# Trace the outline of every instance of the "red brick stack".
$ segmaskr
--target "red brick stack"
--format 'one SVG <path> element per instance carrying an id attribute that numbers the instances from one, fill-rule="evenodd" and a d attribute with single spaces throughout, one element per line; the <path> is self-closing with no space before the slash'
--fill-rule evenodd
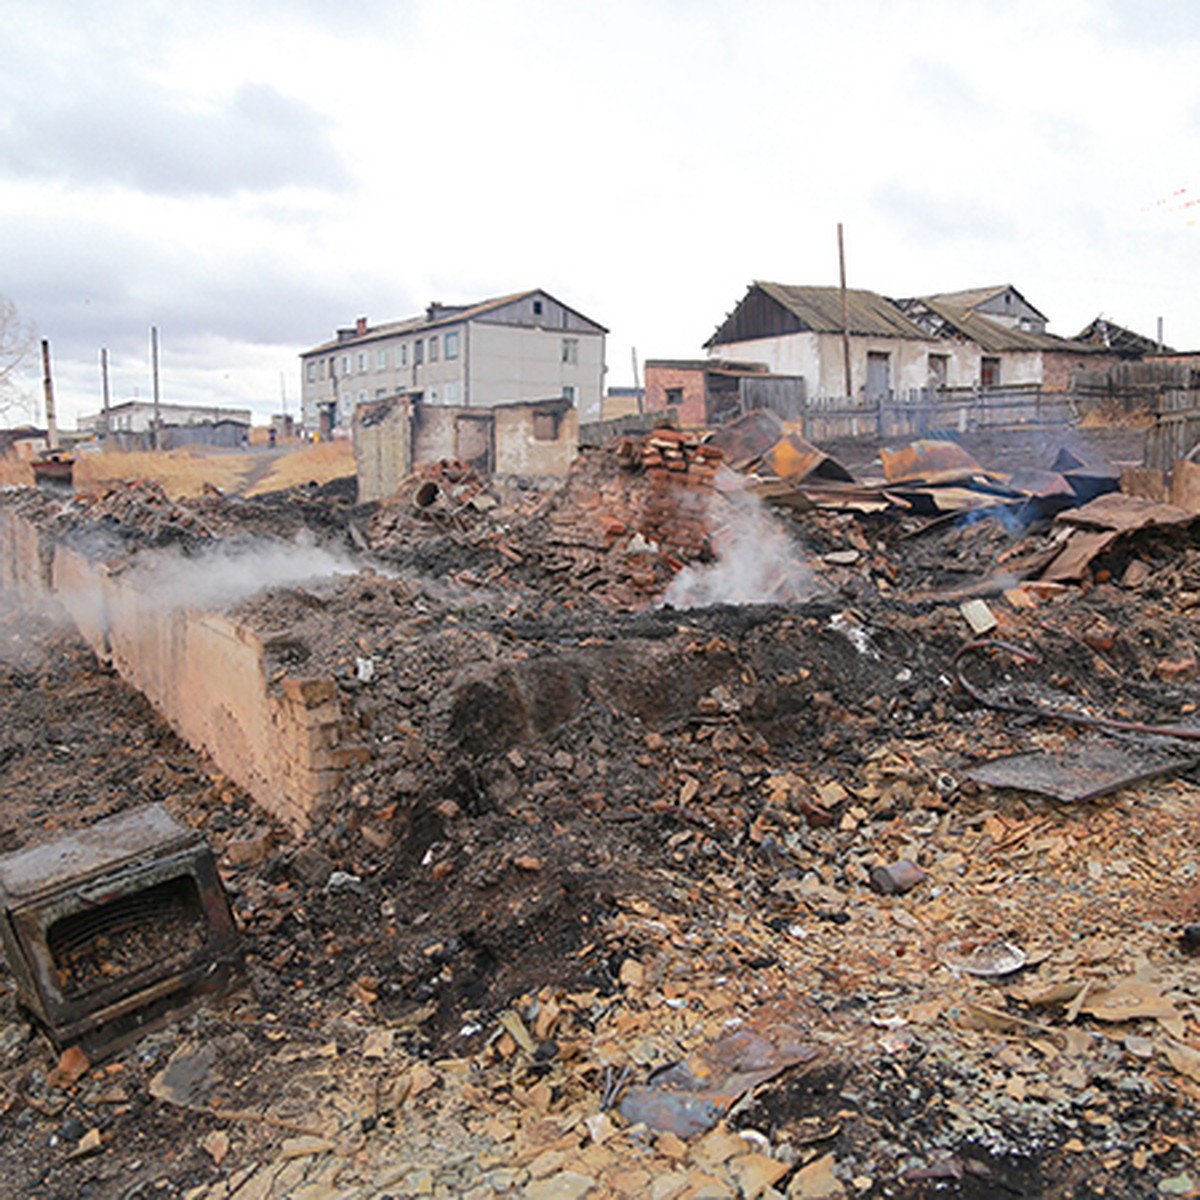
<path id="1" fill-rule="evenodd" d="M 695 435 L 663 428 L 641 439 L 625 438 L 601 450 L 587 451 L 577 459 L 565 484 L 541 512 L 540 539 L 543 549 L 561 557 L 561 566 L 590 590 L 620 604 L 639 604 L 661 593 L 682 565 L 709 556 L 709 510 L 715 491 L 715 475 L 722 453 L 700 442 Z"/>
<path id="2" fill-rule="evenodd" d="M 649 480 L 649 493 L 643 508 L 640 531 L 644 537 L 657 543 L 665 552 L 686 560 L 707 556 L 711 551 L 709 540 L 709 512 L 715 488 L 716 471 L 722 456 L 720 451 L 697 440 L 694 434 L 672 429 L 658 429 L 642 442 L 641 464 Z"/>

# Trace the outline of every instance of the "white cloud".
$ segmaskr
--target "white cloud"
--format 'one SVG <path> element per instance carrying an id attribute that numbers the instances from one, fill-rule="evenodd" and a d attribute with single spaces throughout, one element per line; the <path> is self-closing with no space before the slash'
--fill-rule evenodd
<path id="1" fill-rule="evenodd" d="M 378 321 L 416 313 L 430 300 L 464 301 L 540 285 L 609 327 L 610 382 L 628 382 L 631 356 L 693 355 L 754 277 L 813 284 L 836 281 L 836 223 L 845 222 L 851 284 L 898 295 L 1012 281 L 1067 334 L 1100 312 L 1148 333 L 1161 313 L 1174 343 L 1200 346 L 1200 300 L 1192 290 L 1199 244 L 1189 208 L 1155 202 L 1197 186 L 1200 96 L 1190 65 L 1200 20 L 1167 5 L 1158 24 L 1140 19 L 1145 5 L 1107 0 L 980 2 L 749 0 L 737 6 L 677 0 L 618 0 L 603 4 L 430 0 L 396 3 L 171 6 L 158 3 L 4 5 L 10 44 L 0 91 L 0 157 L 11 175 L 0 198 L 6 242 L 0 286 L 54 344 L 66 417 L 95 406 L 98 346 L 110 345 L 136 378 L 150 323 L 161 326 L 172 388 L 191 397 L 209 389 L 269 412 L 277 405 L 281 369 L 298 391 L 297 353 L 363 313 Z"/>

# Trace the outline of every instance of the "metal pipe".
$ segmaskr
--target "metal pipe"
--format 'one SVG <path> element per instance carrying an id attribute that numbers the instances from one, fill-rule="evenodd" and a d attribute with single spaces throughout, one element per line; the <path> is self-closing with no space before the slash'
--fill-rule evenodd
<path id="1" fill-rule="evenodd" d="M 48 450 L 55 451 L 59 449 L 59 442 L 56 418 L 55 402 L 51 366 L 49 340 L 41 339 L 41 349 L 43 368 L 43 381 L 47 428 L 47 436 Z"/>

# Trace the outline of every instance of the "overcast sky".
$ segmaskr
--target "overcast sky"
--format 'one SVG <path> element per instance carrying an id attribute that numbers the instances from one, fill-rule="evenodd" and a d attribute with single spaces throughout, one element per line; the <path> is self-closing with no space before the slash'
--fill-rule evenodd
<path id="1" fill-rule="evenodd" d="M 465 302 L 539 286 L 609 328 L 609 385 L 632 383 L 632 358 L 693 356 L 755 278 L 797 284 L 837 283 L 836 223 L 844 222 L 849 284 L 899 296 L 1011 282 L 1050 319 L 1050 331 L 1070 336 L 1098 314 L 1151 336 L 1161 315 L 1168 344 L 1200 349 L 1200 82 L 1200 3 L 1111 0 L 746 0 L 722 5 L 701 0 L 435 0 L 176 3 L 0 0 L 4 68 L 0 74 L 0 289 L 51 343 L 63 425 L 100 406 L 99 348 L 109 348 L 114 401 L 150 395 L 149 326 L 160 328 L 163 400 L 251 407 L 260 418 L 299 398 L 298 354 L 364 314 L 373 323 L 415 315 L 430 301 Z"/>

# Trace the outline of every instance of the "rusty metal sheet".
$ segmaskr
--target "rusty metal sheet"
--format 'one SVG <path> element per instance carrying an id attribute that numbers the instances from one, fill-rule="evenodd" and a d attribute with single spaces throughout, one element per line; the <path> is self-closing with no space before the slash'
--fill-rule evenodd
<path id="1" fill-rule="evenodd" d="M 1054 497 L 1075 497 L 1075 492 L 1066 478 L 1058 472 L 1035 469 L 1028 469 L 1015 472 L 1009 476 L 1009 486 L 1024 495 L 1044 499 Z"/>
<path id="2" fill-rule="evenodd" d="M 966 772 L 969 779 L 994 788 L 1006 788 L 1046 795 L 1064 802 L 1084 801 L 1109 794 L 1129 785 L 1190 768 L 1200 761 L 1200 756 L 1157 746 L 1123 746 L 1110 743 L 1088 742 L 1058 753 L 1034 752 L 1000 758 Z"/>
<path id="3" fill-rule="evenodd" d="M 879 451 L 885 479 L 890 483 L 913 482 L 935 483 L 940 482 L 961 482 L 984 473 L 979 463 L 959 445 L 954 442 L 936 439 L 920 439 L 898 448 L 884 448 Z"/>
<path id="4" fill-rule="evenodd" d="M 778 506 L 806 510 L 816 507 L 836 511 L 850 511 L 864 513 L 877 513 L 893 508 L 909 509 L 909 502 L 870 486 L 810 480 L 799 486 L 772 479 L 763 479 L 752 485 L 753 492 L 768 503 Z"/>
<path id="5" fill-rule="evenodd" d="M 1081 579 L 1092 561 L 1116 541 L 1120 534 L 1113 530 L 1099 531 L 1076 530 L 1069 539 L 1062 550 L 1042 573 L 1041 580 L 1062 582 Z"/>
<path id="6" fill-rule="evenodd" d="M 1102 494 L 1116 491 L 1120 485 L 1120 473 L 1114 465 L 1097 458 L 1087 458 L 1065 448 L 1061 448 L 1052 465 L 1052 469 L 1062 474 L 1082 504 Z"/>
<path id="7" fill-rule="evenodd" d="M 796 484 L 812 479 L 831 481 L 854 482 L 854 478 L 846 468 L 815 446 L 795 434 L 790 434 L 777 441 L 763 456 L 763 464 L 783 481 Z"/>
<path id="8" fill-rule="evenodd" d="M 949 486 L 936 487 L 890 488 L 888 494 L 903 498 L 912 512 L 921 515 L 946 515 L 956 513 L 964 513 L 987 509 L 999 512 L 1013 506 L 999 501 L 996 495 L 978 491 L 970 488 Z"/>
<path id="9" fill-rule="evenodd" d="M 771 410 L 762 409 L 753 411 L 717 429 L 707 443 L 720 449 L 728 463 L 735 468 L 749 464 L 759 459 L 784 436 L 784 427 L 781 418 Z"/>
<path id="10" fill-rule="evenodd" d="M 1113 492 L 1101 496 L 1078 508 L 1060 514 L 1057 519 L 1059 523 L 1086 528 L 1131 532 L 1151 526 L 1168 526 L 1188 524 L 1197 518 L 1185 509 L 1135 496 Z"/>
<path id="11" fill-rule="evenodd" d="M 50 843 L 12 852 L 0 858 L 0 897 L 14 902 L 27 900 L 39 894 L 56 890 L 68 881 L 76 883 L 126 862 L 137 860 L 151 851 L 169 852 L 196 841 L 198 836 L 158 805 L 148 805 L 99 821 L 93 826 L 65 834 Z"/>

